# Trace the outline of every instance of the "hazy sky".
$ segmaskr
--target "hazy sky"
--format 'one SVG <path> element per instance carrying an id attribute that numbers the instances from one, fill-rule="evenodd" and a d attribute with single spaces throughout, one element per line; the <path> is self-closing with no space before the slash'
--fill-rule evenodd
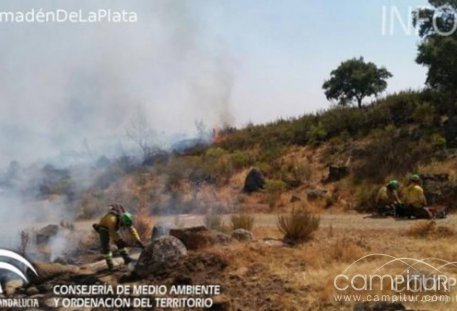
<path id="1" fill-rule="evenodd" d="M 390 13 L 393 6 L 405 24 L 409 17 L 409 8 L 424 5 L 427 1 L 347 0 L 333 1 L 305 0 L 226 0 L 60 1 L 30 1 L 2 0 L 0 4 L 0 11 L 54 10 L 59 9 L 88 11 L 108 8 L 138 12 L 138 22 L 133 24 L 71 24 L 67 23 L 29 24 L 3 23 L 0 27 L 0 161 L 40 159 L 74 151 L 83 152 L 88 145 L 98 155 L 105 151 L 114 152 L 126 146 L 126 126 L 139 115 L 145 117 L 163 141 L 169 138 L 163 133 L 191 133 L 197 120 L 203 121 L 209 128 L 225 123 L 241 126 L 249 122 L 257 123 L 271 121 L 280 117 L 289 117 L 330 107 L 321 88 L 323 82 L 340 62 L 349 58 L 362 56 L 367 60 L 386 67 L 395 75 L 389 82 L 387 93 L 405 89 L 423 87 L 426 70 L 415 63 L 418 36 L 405 34 L 398 19 L 394 19 L 394 34 L 390 34 Z M 387 12 L 387 34 L 383 34 L 383 7 Z"/>

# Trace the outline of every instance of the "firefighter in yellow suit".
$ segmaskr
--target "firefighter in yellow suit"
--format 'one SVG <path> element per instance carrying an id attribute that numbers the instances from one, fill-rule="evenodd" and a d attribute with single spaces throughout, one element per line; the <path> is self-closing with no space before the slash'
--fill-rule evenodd
<path id="1" fill-rule="evenodd" d="M 403 195 L 404 199 L 404 203 L 411 208 L 412 215 L 418 218 L 433 218 L 434 216 L 432 209 L 426 207 L 427 203 L 424 191 L 421 185 L 421 178 L 417 175 L 412 175 L 408 177 L 409 184 L 404 190 Z"/>
<path id="2" fill-rule="evenodd" d="M 113 241 L 118 248 L 119 252 L 123 259 L 125 264 L 129 264 L 132 260 L 126 248 L 127 244 L 126 242 L 122 240 L 118 232 L 122 228 L 128 228 L 131 237 L 136 243 L 140 247 L 144 250 L 144 246 L 139 236 L 137 231 L 133 225 L 133 217 L 131 213 L 127 212 L 123 206 L 119 204 L 110 204 L 110 210 L 107 214 L 103 216 L 98 224 L 93 224 L 93 228 L 98 232 L 100 238 L 102 253 L 104 256 L 109 270 L 112 270 L 114 266 L 113 264 L 112 253 L 110 249 L 110 241 Z"/>

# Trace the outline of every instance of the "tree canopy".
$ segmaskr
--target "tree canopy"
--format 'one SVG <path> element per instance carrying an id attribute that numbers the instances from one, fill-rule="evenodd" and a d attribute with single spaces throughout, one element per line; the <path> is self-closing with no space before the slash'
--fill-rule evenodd
<path id="1" fill-rule="evenodd" d="M 370 96 L 375 96 L 384 91 L 387 86 L 386 80 L 392 76 L 392 74 L 384 68 L 378 68 L 374 63 L 366 62 L 362 58 L 354 58 L 341 63 L 338 68 L 332 71 L 330 79 L 324 82 L 323 87 L 327 99 L 332 99 L 337 100 L 339 104 L 344 106 L 355 101 L 360 109 L 361 108 L 363 99 Z"/>
<path id="2" fill-rule="evenodd" d="M 426 83 L 431 87 L 447 94 L 453 100 L 457 99 L 457 32 L 457 0 L 428 0 L 433 8 L 420 9 L 414 12 L 413 20 L 414 24 L 419 30 L 419 34 L 423 39 L 418 48 L 417 63 L 426 66 L 428 70 Z"/>

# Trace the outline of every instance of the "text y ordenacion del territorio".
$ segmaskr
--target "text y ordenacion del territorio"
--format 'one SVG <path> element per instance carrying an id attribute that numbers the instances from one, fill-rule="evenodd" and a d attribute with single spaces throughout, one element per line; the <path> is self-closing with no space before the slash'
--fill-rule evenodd
<path id="1" fill-rule="evenodd" d="M 165 285 L 132 285 L 128 284 L 114 285 L 84 285 L 56 285 L 53 289 L 53 303 L 54 307 L 75 308 L 150 308 L 154 307 L 165 308 L 210 308 L 213 304 L 213 297 L 219 295 L 221 291 L 220 285 L 172 285 L 168 287 Z"/>
<path id="2" fill-rule="evenodd" d="M 42 8 L 37 9 L 32 9 L 25 11 L 0 11 L 0 23 L 77 23 L 81 24 L 88 23 L 138 23 L 138 16 L 137 12 L 133 11 L 106 9 L 101 9 L 89 11 L 78 9 L 80 10 L 68 10 L 64 9 L 46 10 Z"/>

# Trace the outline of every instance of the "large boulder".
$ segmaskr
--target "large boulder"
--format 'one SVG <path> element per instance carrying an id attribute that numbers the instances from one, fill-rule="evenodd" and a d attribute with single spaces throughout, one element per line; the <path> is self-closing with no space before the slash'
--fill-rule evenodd
<path id="1" fill-rule="evenodd" d="M 230 242 L 231 240 L 230 236 L 213 230 L 210 230 L 204 226 L 199 226 L 195 227 L 179 229 L 170 229 L 170 235 L 175 237 L 182 241 L 187 248 L 191 250 L 196 250 L 204 248 L 212 245 L 219 244 L 225 244 Z"/>
<path id="2" fill-rule="evenodd" d="M 171 226 L 167 224 L 163 223 L 159 223 L 154 225 L 151 236 L 151 240 L 154 240 L 161 237 L 169 235 L 169 233 Z"/>
<path id="3" fill-rule="evenodd" d="M 250 193 L 258 191 L 262 189 L 264 189 L 266 181 L 265 177 L 261 170 L 258 168 L 252 168 L 246 177 L 243 190 L 245 192 Z"/>
<path id="4" fill-rule="evenodd" d="M 57 235 L 59 230 L 59 226 L 58 225 L 50 224 L 40 229 L 36 234 L 36 240 L 37 244 L 45 244 L 49 242 L 49 240 Z"/>
<path id="5" fill-rule="evenodd" d="M 164 236 L 154 240 L 146 246 L 145 250 L 141 254 L 136 265 L 135 264 L 134 272 L 138 275 L 144 277 L 148 275 L 157 273 L 159 271 L 177 264 L 183 257 L 187 255 L 187 250 L 184 244 L 178 239 L 172 236 Z"/>

